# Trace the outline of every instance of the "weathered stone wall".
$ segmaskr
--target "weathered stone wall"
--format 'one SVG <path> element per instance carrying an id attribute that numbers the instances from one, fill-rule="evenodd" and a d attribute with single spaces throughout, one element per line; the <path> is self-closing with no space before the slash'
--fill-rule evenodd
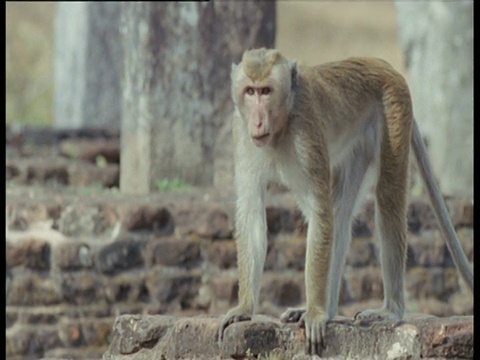
<path id="1" fill-rule="evenodd" d="M 236 302 L 237 283 L 235 242 L 232 237 L 232 216 L 234 197 L 207 190 L 194 189 L 152 194 L 148 196 L 126 196 L 103 181 L 102 174 L 109 173 L 110 180 L 119 184 L 113 139 L 96 139 L 96 147 L 77 142 L 60 142 L 55 157 L 36 149 L 26 157 L 7 158 L 6 302 L 6 353 L 8 359 L 59 358 L 100 359 L 114 339 L 113 326 L 118 315 L 128 314 L 140 316 L 163 314 L 170 316 L 208 315 L 215 317 L 207 325 L 192 318 L 195 326 L 216 327 L 219 316 Z M 473 314 L 473 297 L 459 277 L 425 198 L 412 197 L 408 213 L 409 233 L 408 263 L 406 279 L 407 311 L 442 316 Z M 287 307 L 299 305 L 305 300 L 304 281 L 305 227 L 292 197 L 287 193 L 276 193 L 269 197 L 267 210 L 269 241 L 266 267 L 262 282 L 260 313 L 276 317 Z M 373 203 L 369 200 L 353 229 L 354 238 L 348 256 L 340 300 L 340 314 L 350 318 L 360 309 L 380 305 L 382 300 L 382 282 L 373 237 Z M 473 262 L 473 205 L 471 200 L 448 198 L 450 212 L 468 258 Z M 159 338 L 168 321 L 159 317 L 160 328 L 154 326 L 150 332 Z M 455 344 L 463 333 L 444 341 Z M 469 319 L 463 321 L 459 329 L 469 326 Z M 274 334 L 286 330 L 274 325 Z M 297 339 L 303 332 L 292 330 Z M 139 325 L 149 318 L 139 317 Z M 149 342 L 139 337 L 141 343 L 147 346 Z M 237 356 L 247 349 L 237 348 Z M 118 318 L 119 324 L 127 318 Z"/>

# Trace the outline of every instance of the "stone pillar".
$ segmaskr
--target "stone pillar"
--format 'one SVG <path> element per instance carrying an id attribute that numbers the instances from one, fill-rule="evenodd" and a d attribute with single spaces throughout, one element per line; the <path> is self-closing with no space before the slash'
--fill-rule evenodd
<path id="1" fill-rule="evenodd" d="M 208 2 L 186 3 L 126 2 L 121 4 L 121 30 L 125 56 L 122 80 L 123 97 L 121 167 L 120 186 L 124 193 L 145 193 L 155 189 L 158 181 L 165 178 L 177 178 L 194 185 L 208 186 L 213 184 L 216 140 L 220 128 L 224 127 L 232 110 L 230 95 L 230 71 L 232 61 L 238 61 L 244 50 L 255 46 L 273 46 L 275 26 L 275 3 L 251 2 L 238 3 L 226 2 Z M 231 140 L 226 143 L 225 149 L 232 146 Z"/>
<path id="2" fill-rule="evenodd" d="M 109 127 L 119 127 L 121 112 L 121 91 L 120 86 L 122 57 L 119 31 L 120 5 L 116 2 L 58 2 L 55 23 L 55 68 L 54 126 L 58 128 Z"/>
<path id="3" fill-rule="evenodd" d="M 396 1 L 396 6 L 399 29 L 406 56 L 406 61 L 410 74 L 410 80 L 413 98 L 415 115 L 422 133 L 427 139 L 430 158 L 442 191 L 446 195 L 473 196 L 473 1 L 449 2 L 445 1 L 419 2 Z"/>

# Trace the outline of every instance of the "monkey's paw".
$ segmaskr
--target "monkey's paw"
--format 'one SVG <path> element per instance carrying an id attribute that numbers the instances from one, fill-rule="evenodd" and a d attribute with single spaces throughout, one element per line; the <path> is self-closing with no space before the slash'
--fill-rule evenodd
<path id="1" fill-rule="evenodd" d="M 282 322 L 289 323 L 294 323 L 298 322 L 303 318 L 301 317 L 305 314 L 306 310 L 305 308 L 288 308 L 281 316 L 280 318 Z"/>
<path id="2" fill-rule="evenodd" d="M 224 317 L 220 325 L 218 332 L 218 341 L 220 345 L 223 340 L 224 332 L 227 327 L 232 324 L 236 322 L 246 321 L 251 320 L 252 315 L 251 312 L 247 311 L 241 306 L 237 306 L 237 307 L 230 309 Z"/>
<path id="3" fill-rule="evenodd" d="M 358 325 L 366 326 L 370 325 L 374 322 L 397 321 L 401 320 L 402 316 L 392 311 L 385 308 L 380 308 L 378 309 L 369 309 L 362 311 L 356 313 L 354 317 L 354 323 Z"/>
<path id="4" fill-rule="evenodd" d="M 325 340 L 328 318 L 326 313 L 320 310 L 314 311 L 306 311 L 303 316 L 301 320 L 304 324 L 305 328 L 306 340 L 306 354 L 312 355 L 316 355 L 321 356 L 322 351 L 325 346 Z"/>

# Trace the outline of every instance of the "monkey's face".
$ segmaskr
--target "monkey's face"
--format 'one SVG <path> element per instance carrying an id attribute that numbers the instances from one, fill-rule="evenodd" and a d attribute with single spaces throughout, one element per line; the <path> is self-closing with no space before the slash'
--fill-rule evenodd
<path id="1" fill-rule="evenodd" d="M 251 68 L 251 63 L 246 65 L 245 60 L 237 66 L 232 64 L 232 95 L 235 105 L 238 110 L 245 125 L 248 133 L 253 143 L 258 147 L 266 146 L 271 144 L 274 137 L 285 127 L 291 107 L 293 96 L 290 91 L 291 85 L 291 74 L 290 69 L 287 63 L 272 65 L 266 71 L 262 67 L 261 71 L 254 72 Z M 254 76 L 258 73 L 262 73 L 262 77 Z M 259 66 L 265 65 L 260 63 Z M 250 68 L 246 67 L 250 64 Z"/>
<path id="2" fill-rule="evenodd" d="M 247 124 L 248 132 L 254 144 L 259 147 L 270 144 L 269 143 L 276 132 L 274 119 L 272 117 L 272 104 L 271 104 L 274 88 L 272 84 L 257 84 L 252 83 L 244 85 L 240 90 L 240 103 L 244 103 L 241 108 L 242 117 Z"/>

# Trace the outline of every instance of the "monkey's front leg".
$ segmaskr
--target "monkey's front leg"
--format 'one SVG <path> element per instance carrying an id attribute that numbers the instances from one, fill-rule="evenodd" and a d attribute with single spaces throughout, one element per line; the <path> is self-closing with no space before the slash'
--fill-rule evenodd
<path id="1" fill-rule="evenodd" d="M 223 335 L 226 328 L 231 324 L 235 322 L 250 320 L 258 304 L 261 277 L 265 261 L 267 245 L 267 235 L 266 216 L 262 190 L 258 193 L 248 197 L 243 194 L 237 201 L 236 231 L 237 251 L 237 258 L 239 277 L 239 304 L 227 312 L 222 321 L 219 330 L 219 341 L 223 341 Z M 253 193 L 250 188 L 249 193 Z"/>
<path id="2" fill-rule="evenodd" d="M 326 330 L 327 321 L 330 320 L 326 309 L 328 278 L 330 264 L 333 227 L 333 221 L 332 210 L 329 201 L 323 199 L 313 210 L 309 220 L 307 235 L 307 246 L 305 271 L 306 291 L 306 311 L 302 319 L 305 325 L 306 341 L 306 350 L 307 354 L 320 354 L 323 347 Z"/>

